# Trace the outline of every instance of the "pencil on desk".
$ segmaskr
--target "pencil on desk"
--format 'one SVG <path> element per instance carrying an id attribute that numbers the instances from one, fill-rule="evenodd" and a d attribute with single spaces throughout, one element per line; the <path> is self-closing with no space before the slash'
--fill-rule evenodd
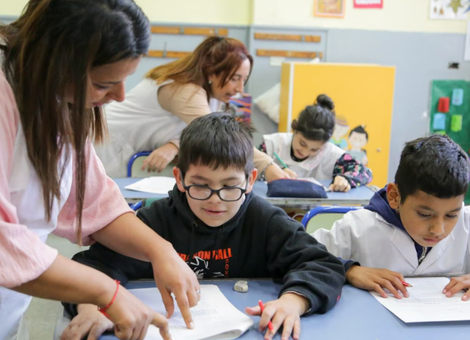
<path id="1" fill-rule="evenodd" d="M 402 282 L 403 286 L 408 287 L 413 287 L 413 286 L 405 281 L 401 281 L 401 284 Z"/>
<path id="2" fill-rule="evenodd" d="M 276 152 L 273 152 L 273 154 L 281 164 L 284 168 L 288 168 L 288 167 L 285 163 L 279 156 Z"/>
<path id="3" fill-rule="evenodd" d="M 262 301 L 260 299 L 259 302 L 258 301 L 260 308 L 260 309 L 261 312 L 260 317 L 261 315 L 262 314 L 264 310 L 264 306 Z M 269 321 L 268 324 L 268 329 L 272 332 L 274 332 L 274 329 L 271 321 Z"/>

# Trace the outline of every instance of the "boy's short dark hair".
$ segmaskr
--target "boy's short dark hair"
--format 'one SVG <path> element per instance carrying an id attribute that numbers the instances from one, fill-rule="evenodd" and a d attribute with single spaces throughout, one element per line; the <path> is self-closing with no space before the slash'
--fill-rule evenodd
<path id="1" fill-rule="evenodd" d="M 190 165 L 203 165 L 208 166 L 215 170 L 220 167 L 225 168 L 234 167 L 244 171 L 248 175 L 254 169 L 253 156 L 253 135 L 254 129 L 247 123 L 239 121 L 227 113 L 216 112 L 198 118 L 191 122 L 181 133 L 177 166 L 184 174 L 188 170 Z"/>
<path id="2" fill-rule="evenodd" d="M 445 199 L 463 195 L 467 192 L 469 180 L 469 162 L 467 156 L 460 146 L 447 136 L 441 135 L 433 135 L 428 137 L 419 138 L 407 143 L 401 154 L 400 163 L 395 176 L 395 180 L 403 203 L 408 195 L 413 195 L 418 189 L 435 197 Z"/>

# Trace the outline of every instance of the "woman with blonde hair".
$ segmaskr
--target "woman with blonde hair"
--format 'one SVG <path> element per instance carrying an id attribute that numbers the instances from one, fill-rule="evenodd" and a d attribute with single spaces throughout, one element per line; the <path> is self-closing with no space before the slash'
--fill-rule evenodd
<path id="1" fill-rule="evenodd" d="M 97 147 L 97 153 L 104 165 L 108 175 L 112 177 L 126 177 L 127 162 L 135 152 L 154 150 L 143 164 L 143 169 L 161 172 L 178 153 L 180 131 L 195 118 L 220 110 L 221 103 L 228 103 L 231 97 L 242 92 L 252 70 L 253 59 L 244 44 L 237 39 L 221 37 L 208 37 L 191 54 L 173 62 L 154 68 L 147 73 L 144 80 L 129 92 L 122 103 L 115 102 L 105 107 L 110 138 L 110 142 Z M 286 173 L 273 163 L 270 157 L 256 150 L 255 155 L 255 166 L 262 172 L 268 180 L 287 177 Z"/>

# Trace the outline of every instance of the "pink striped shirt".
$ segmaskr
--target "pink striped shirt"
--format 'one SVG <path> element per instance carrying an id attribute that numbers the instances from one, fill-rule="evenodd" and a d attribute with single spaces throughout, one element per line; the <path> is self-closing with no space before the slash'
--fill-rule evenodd
<path id="1" fill-rule="evenodd" d="M 19 114 L 12 90 L 0 69 L 0 286 L 9 288 L 17 286 L 37 278 L 50 266 L 57 256 L 57 251 L 42 242 L 36 234 L 28 229 L 28 225 L 21 225 L 18 218 L 16 208 L 11 202 L 8 181 L 11 175 L 13 155 L 16 137 L 20 123 Z M 103 167 L 96 155 L 91 143 L 87 140 L 86 151 L 87 177 L 82 226 L 83 244 L 87 245 L 94 242 L 92 234 L 104 227 L 123 214 L 131 211 L 115 183 L 106 175 Z M 59 214 L 58 221 L 54 234 L 64 237 L 76 243 L 76 217 L 75 178 L 73 178 L 70 194 Z M 74 161 L 74 154 L 70 157 Z"/>

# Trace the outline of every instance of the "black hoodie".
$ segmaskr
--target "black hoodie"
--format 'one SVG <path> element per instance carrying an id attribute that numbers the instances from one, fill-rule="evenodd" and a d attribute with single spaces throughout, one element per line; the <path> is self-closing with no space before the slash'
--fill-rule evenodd
<path id="1" fill-rule="evenodd" d="M 345 280 L 343 264 L 305 231 L 301 224 L 287 216 L 285 212 L 252 193 L 246 195 L 245 201 L 232 219 L 219 227 L 209 227 L 199 220 L 190 209 L 185 194 L 180 192 L 175 185 L 168 198 L 156 201 L 150 207 L 140 209 L 138 213 L 139 218 L 161 236 L 170 242 L 178 253 L 200 278 L 270 278 L 279 279 L 283 284 L 280 294 L 287 291 L 294 291 L 309 299 L 311 308 L 308 313 L 324 313 L 331 309 L 339 298 Z M 153 278 L 152 264 L 121 255 L 96 242 L 89 250 L 76 254 L 73 259 L 103 272 L 125 285 L 131 279 Z M 65 305 L 73 316 L 76 312 L 72 306 Z"/>

